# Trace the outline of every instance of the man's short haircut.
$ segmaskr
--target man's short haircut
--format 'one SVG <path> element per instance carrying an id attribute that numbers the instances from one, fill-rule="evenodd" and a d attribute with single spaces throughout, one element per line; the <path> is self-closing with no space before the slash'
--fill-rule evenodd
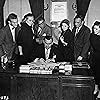
<path id="1" fill-rule="evenodd" d="M 29 14 L 24 15 L 24 19 L 28 17 L 30 17 L 34 15 L 31 13 L 27 13 Z"/>
<path id="2" fill-rule="evenodd" d="M 74 19 L 74 20 L 78 18 L 80 18 L 83 22 L 84 20 L 84 19 L 82 15 L 76 15 Z"/>
<path id="3" fill-rule="evenodd" d="M 8 24 L 8 21 L 11 21 L 11 19 L 17 19 L 17 15 L 14 13 L 10 13 L 12 14 L 9 14 L 8 18 L 6 20 L 6 24 Z"/>
<path id="4" fill-rule="evenodd" d="M 31 13 L 29 13 L 25 15 L 24 16 L 22 20 L 22 23 L 26 21 L 28 17 L 32 17 L 33 15 L 33 17 L 35 16 Z"/>

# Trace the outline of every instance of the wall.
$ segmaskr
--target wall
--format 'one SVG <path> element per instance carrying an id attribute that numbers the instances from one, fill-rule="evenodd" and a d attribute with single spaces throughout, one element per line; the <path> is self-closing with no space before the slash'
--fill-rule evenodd
<path id="1" fill-rule="evenodd" d="M 6 19 L 7 15 L 11 12 L 15 12 L 17 15 L 18 13 L 19 19 L 20 22 L 23 16 L 24 15 L 29 12 L 31 12 L 30 6 L 28 0 L 6 0 L 4 7 L 4 20 Z M 85 24 L 89 26 L 91 28 L 92 25 L 95 20 L 100 20 L 100 0 L 91 0 L 87 15 L 85 19 L 86 23 Z M 50 15 L 51 5 L 52 1 L 66 1 L 68 5 L 67 4 L 68 8 L 68 18 L 71 22 L 71 28 L 73 25 L 73 19 L 75 15 L 74 9 L 73 11 L 72 8 L 73 1 L 75 4 L 76 0 L 44 0 L 44 5 L 46 6 L 48 3 L 49 7 L 45 12 L 44 10 L 44 16 L 46 20 L 47 24 L 51 25 L 50 24 Z"/>
<path id="2" fill-rule="evenodd" d="M 49 7 L 47 10 L 47 11 L 44 12 L 46 21 L 49 25 L 50 23 L 50 18 L 51 14 L 50 16 L 51 12 L 50 9 L 51 11 L 52 2 L 63 2 L 61 1 L 67 2 L 68 14 L 68 18 L 71 22 L 71 25 L 73 23 L 73 19 L 75 15 L 75 13 L 73 9 L 72 8 L 72 4 L 77 2 L 75 1 L 77 0 L 44 0 L 45 2 L 44 1 L 45 4 L 43 5 L 47 5 L 48 3 Z"/>
<path id="3" fill-rule="evenodd" d="M 100 22 L 100 0 L 91 0 L 91 1 L 88 12 L 88 26 L 91 28 L 95 20 L 99 20 Z"/>
<path id="4" fill-rule="evenodd" d="M 17 14 L 19 19 L 19 23 L 20 22 L 22 18 L 26 13 L 31 12 L 30 5 L 28 1 L 29 0 L 6 0 L 4 7 L 4 21 L 6 19 L 9 13 L 13 12 Z"/>

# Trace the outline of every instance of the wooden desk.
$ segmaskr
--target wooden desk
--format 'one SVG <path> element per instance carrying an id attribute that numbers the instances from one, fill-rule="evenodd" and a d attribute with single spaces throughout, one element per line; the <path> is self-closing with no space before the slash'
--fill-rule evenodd
<path id="1" fill-rule="evenodd" d="M 94 79 L 93 77 L 89 77 L 77 76 L 67 76 L 51 75 L 40 75 L 24 74 L 14 74 L 13 77 L 13 79 L 11 79 L 11 100 L 93 100 L 94 81 Z"/>

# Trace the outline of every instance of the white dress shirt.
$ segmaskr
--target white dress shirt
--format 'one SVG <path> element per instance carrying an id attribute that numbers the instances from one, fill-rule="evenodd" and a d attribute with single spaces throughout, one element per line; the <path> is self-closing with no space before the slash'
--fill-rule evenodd
<path id="1" fill-rule="evenodd" d="M 15 28 L 9 24 L 10 29 L 13 37 L 13 41 L 15 42 Z"/>
<path id="2" fill-rule="evenodd" d="M 47 48 L 49 49 L 45 48 L 45 53 L 46 61 L 49 57 L 51 48 Z"/>

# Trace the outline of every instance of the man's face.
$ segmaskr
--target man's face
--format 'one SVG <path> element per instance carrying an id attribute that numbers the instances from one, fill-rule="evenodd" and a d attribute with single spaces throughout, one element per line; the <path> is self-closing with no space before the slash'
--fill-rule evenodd
<path id="1" fill-rule="evenodd" d="M 15 28 L 18 26 L 18 19 L 11 19 L 9 22 L 9 24 Z"/>
<path id="2" fill-rule="evenodd" d="M 82 20 L 80 18 L 76 18 L 75 20 L 75 24 L 76 28 L 79 28 L 82 24 Z"/>
<path id="3" fill-rule="evenodd" d="M 66 31 L 67 30 L 69 26 L 65 23 L 62 23 L 62 27 L 61 25 L 63 31 Z"/>
<path id="4" fill-rule="evenodd" d="M 53 44 L 53 40 L 51 39 L 49 40 L 45 39 L 44 42 L 45 48 L 49 49 L 52 45 Z"/>
<path id="5" fill-rule="evenodd" d="M 34 23 L 34 17 L 33 16 L 29 16 L 26 21 L 26 23 L 30 26 L 32 26 Z"/>

